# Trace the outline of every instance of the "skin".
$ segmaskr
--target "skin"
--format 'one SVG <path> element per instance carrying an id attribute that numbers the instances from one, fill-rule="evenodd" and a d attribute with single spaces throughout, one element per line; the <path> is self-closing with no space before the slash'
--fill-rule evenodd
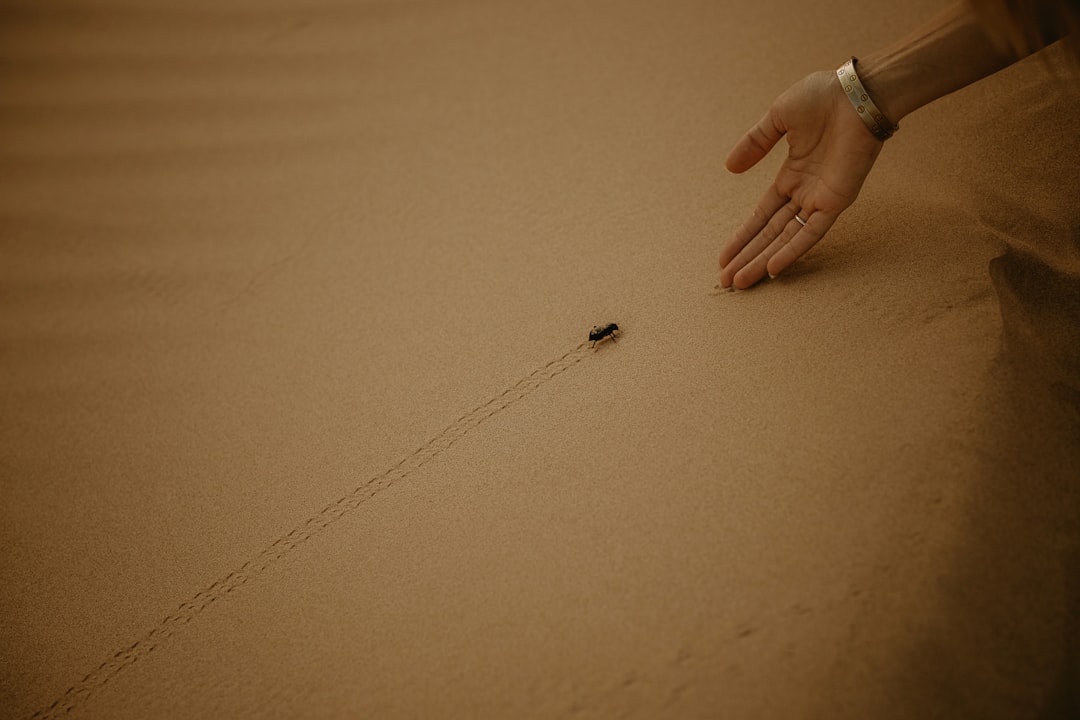
<path id="1" fill-rule="evenodd" d="M 755 165 L 785 136 L 789 152 L 775 179 L 749 217 L 722 246 L 719 259 L 722 287 L 749 288 L 767 275 L 777 276 L 823 238 L 842 212 L 855 201 L 883 146 L 858 117 L 833 72 L 816 72 L 796 83 L 775 100 L 764 117 L 737 142 L 724 164 L 731 173 L 742 173 Z M 896 43 L 859 59 L 855 67 L 866 90 L 885 115 L 895 123 L 918 108 L 997 71 L 1018 60 L 1016 53 L 992 39 L 967 1 L 959 1 Z M 797 212 L 807 221 L 804 227 L 794 218 Z"/>

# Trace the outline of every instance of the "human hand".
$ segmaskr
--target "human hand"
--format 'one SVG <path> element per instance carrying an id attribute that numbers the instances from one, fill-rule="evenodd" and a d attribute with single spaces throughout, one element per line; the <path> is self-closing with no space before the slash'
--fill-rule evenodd
<path id="1" fill-rule="evenodd" d="M 763 118 L 740 139 L 727 158 L 725 168 L 734 173 L 744 172 L 761 160 L 785 134 L 790 150 L 774 181 L 751 215 L 723 246 L 719 257 L 722 287 L 749 288 L 767 274 L 777 276 L 823 237 L 839 216 L 855 200 L 884 143 L 873 136 L 849 102 L 833 72 L 818 72 L 805 77 L 778 97 Z"/>

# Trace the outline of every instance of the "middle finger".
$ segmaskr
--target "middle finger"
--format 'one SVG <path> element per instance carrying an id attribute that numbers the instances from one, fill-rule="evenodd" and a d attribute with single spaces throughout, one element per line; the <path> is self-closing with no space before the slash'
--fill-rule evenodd
<path id="1" fill-rule="evenodd" d="M 798 223 L 794 219 L 799 209 L 794 203 L 789 201 L 776 210 L 773 215 L 761 229 L 724 268 L 721 277 L 721 284 L 728 287 L 738 275 L 737 287 L 742 288 L 748 287 L 761 279 L 776 239 L 789 230 L 789 225 Z"/>

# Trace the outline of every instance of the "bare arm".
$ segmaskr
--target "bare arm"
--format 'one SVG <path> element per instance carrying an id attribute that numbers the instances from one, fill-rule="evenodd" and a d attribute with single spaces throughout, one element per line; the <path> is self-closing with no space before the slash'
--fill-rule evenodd
<path id="1" fill-rule="evenodd" d="M 917 109 L 1002 69 L 1019 59 L 1010 51 L 997 45 L 980 22 L 968 2 L 962 0 L 942 12 L 926 24 L 889 46 L 860 58 L 858 65 L 861 79 L 887 117 L 895 122 Z"/>
<path id="2" fill-rule="evenodd" d="M 790 151 L 775 180 L 751 215 L 722 247 L 720 252 L 721 286 L 748 288 L 768 274 L 777 276 L 824 236 L 840 214 L 854 202 L 882 147 L 854 111 L 833 73 L 822 72 L 809 75 L 777 98 L 763 118 L 740 139 L 726 160 L 727 169 L 738 174 L 755 165 L 786 135 Z M 994 42 L 967 1 L 960 0 L 924 25 L 889 46 L 859 58 L 857 70 L 866 90 L 889 120 L 896 123 L 916 109 L 999 70 L 1017 60 L 1015 54 Z"/>

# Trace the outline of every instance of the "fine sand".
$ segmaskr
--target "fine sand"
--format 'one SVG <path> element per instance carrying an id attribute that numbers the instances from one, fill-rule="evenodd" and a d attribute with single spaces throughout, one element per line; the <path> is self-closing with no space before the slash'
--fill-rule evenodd
<path id="1" fill-rule="evenodd" d="M 1077 88 L 1058 47 L 907 117 L 854 205 L 822 243 L 782 277 L 744 292 L 716 292 L 718 249 L 767 187 L 784 150 L 738 178 L 722 169 L 727 150 L 791 81 L 884 44 L 935 12 L 940 1 L 903 4 L 614 0 L 325 2 L 317 0 L 6 0 L 0 12 L 0 718 L 465 718 L 1064 718 L 1077 711 L 1080 682 L 1080 498 L 1080 190 Z M 619 341 L 582 346 L 591 325 L 616 321 Z"/>

